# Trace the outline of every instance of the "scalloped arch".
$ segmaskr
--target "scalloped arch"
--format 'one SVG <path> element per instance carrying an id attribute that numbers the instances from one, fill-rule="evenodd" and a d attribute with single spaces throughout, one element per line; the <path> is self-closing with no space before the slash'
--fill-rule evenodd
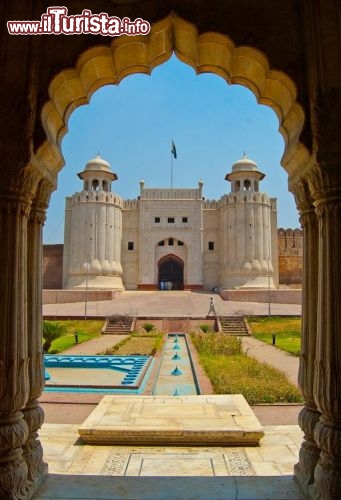
<path id="1" fill-rule="evenodd" d="M 256 97 L 257 101 L 270 107 L 275 111 L 279 121 L 279 130 L 285 141 L 285 150 L 281 163 L 291 177 L 309 160 L 310 153 L 299 140 L 305 118 L 303 108 L 296 102 L 297 94 L 295 84 L 285 73 L 271 69 L 265 55 L 255 48 L 244 46 L 236 47 L 228 37 L 219 33 L 207 32 L 199 35 L 195 26 L 185 21 L 173 13 L 151 27 L 150 35 L 132 37 L 124 36 L 114 39 L 110 46 L 100 46 L 89 49 L 81 55 L 75 67 L 63 70 L 53 79 L 49 87 L 49 101 L 43 106 L 41 117 L 47 140 L 37 151 L 36 159 L 50 177 L 55 176 L 64 163 L 60 149 L 61 141 L 67 130 L 68 119 L 74 109 L 89 102 L 92 94 L 101 87 L 108 84 L 118 85 L 123 78 L 134 73 L 150 74 L 155 67 L 168 60 L 174 51 L 180 60 L 192 67 L 198 73 L 211 72 L 224 78 L 228 84 L 240 84 L 250 89 Z"/>

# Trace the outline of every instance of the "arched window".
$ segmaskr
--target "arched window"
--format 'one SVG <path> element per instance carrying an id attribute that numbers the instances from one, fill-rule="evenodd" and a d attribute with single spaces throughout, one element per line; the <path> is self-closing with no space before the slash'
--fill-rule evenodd
<path id="1" fill-rule="evenodd" d="M 108 191 L 108 182 L 105 180 L 103 180 L 102 183 L 102 188 L 104 191 Z"/>
<path id="2" fill-rule="evenodd" d="M 240 182 L 238 179 L 236 182 L 235 180 L 234 187 L 234 191 L 240 191 Z"/>
<path id="3" fill-rule="evenodd" d="M 99 187 L 99 183 L 97 179 L 94 179 L 92 182 L 92 191 L 97 191 Z"/>
<path id="4" fill-rule="evenodd" d="M 244 188 L 246 191 L 250 191 L 251 189 L 251 181 L 248 179 L 247 178 L 244 182 Z"/>

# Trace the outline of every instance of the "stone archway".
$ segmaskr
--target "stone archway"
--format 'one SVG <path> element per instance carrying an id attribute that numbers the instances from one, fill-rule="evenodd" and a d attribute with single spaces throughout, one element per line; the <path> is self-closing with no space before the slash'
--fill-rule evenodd
<path id="1" fill-rule="evenodd" d="M 161 282 L 170 282 L 172 286 L 168 289 L 175 290 L 182 290 L 184 287 L 184 262 L 177 256 L 172 254 L 168 254 L 160 259 L 158 263 L 158 281 L 159 287 Z"/>
<path id="2" fill-rule="evenodd" d="M 118 85 L 125 77 L 135 73 L 150 74 L 154 68 L 168 60 L 173 53 L 183 62 L 194 68 L 197 74 L 210 72 L 222 77 L 229 84 L 240 84 L 252 91 L 259 103 L 269 106 L 275 112 L 279 122 L 279 131 L 283 136 L 285 147 L 281 162 L 288 174 L 290 188 L 295 193 L 297 201 L 302 188 L 298 185 L 301 180 L 301 173 L 313 163 L 312 155 L 300 139 L 306 117 L 302 107 L 299 103 L 296 86 L 289 76 L 282 71 L 272 69 L 266 56 L 263 52 L 252 46 L 236 46 L 228 36 L 213 32 L 199 32 L 196 26 L 186 21 L 173 12 L 164 19 L 153 24 L 150 34 L 146 36 L 126 37 L 115 38 L 109 46 L 98 46 L 88 49 L 80 55 L 75 67 L 64 70 L 54 77 L 49 86 L 50 100 L 43 105 L 41 116 L 47 140 L 37 151 L 36 157 L 40 164 L 48 166 L 50 172 L 56 175 L 63 162 L 60 150 L 61 141 L 67 131 L 68 119 L 74 109 L 89 102 L 92 94 L 101 87 L 108 84 Z M 310 401 L 307 416 L 308 420 L 319 418 L 312 396 L 311 382 L 304 396 Z M 309 429 L 309 447 L 313 450 L 305 460 L 304 468 L 309 470 L 311 475 L 316 463 L 309 464 L 312 455 L 316 454 L 317 447 Z M 305 386 L 306 377 L 312 377 L 313 370 L 309 360 L 301 370 L 301 386 Z M 309 344 L 303 343 L 303 352 L 313 350 L 315 346 L 315 333 L 312 337 L 310 330 L 315 327 L 312 322 L 309 326 Z M 305 196 L 297 204 L 301 210 L 312 210 L 312 201 L 308 194 L 308 200 Z M 308 433 L 308 428 L 302 416 L 302 427 Z M 316 284 L 310 291 L 316 290 Z"/>
<path id="3" fill-rule="evenodd" d="M 0 447 L 2 451 L 0 471 L 0 496 L 7 498 L 31 497 L 39 484 L 45 469 L 36 432 L 44 419 L 37 400 L 43 388 L 41 344 L 41 232 L 49 197 L 56 184 L 57 173 L 63 165 L 60 145 L 73 109 L 88 102 L 93 92 L 108 83 L 117 84 L 126 76 L 137 72 L 150 73 L 154 67 L 167 60 L 173 52 L 199 73 L 209 71 L 221 76 L 229 83 L 243 84 L 254 93 L 260 103 L 268 105 L 276 112 L 286 148 L 281 162 L 289 175 L 290 189 L 294 192 L 301 217 L 304 234 L 304 278 L 302 346 L 299 380 L 307 404 L 299 419 L 305 435 L 296 472 L 303 485 L 318 498 L 335 499 L 341 489 L 340 423 L 341 419 L 341 363 L 340 334 L 341 260 L 338 255 L 341 235 L 341 127 L 340 120 L 341 86 L 339 28 L 340 7 L 332 0 L 322 2 L 301 2 L 299 8 L 292 2 L 281 3 L 282 15 L 276 18 L 275 29 L 281 33 L 279 17 L 289 20 L 297 37 L 293 43 L 300 71 L 294 71 L 283 54 L 290 51 L 290 33 L 282 32 L 287 41 L 273 65 L 257 46 L 270 51 L 273 38 L 264 34 L 265 23 L 256 21 L 244 29 L 244 18 L 254 1 L 240 5 L 241 24 L 225 3 L 217 3 L 217 11 L 203 1 L 195 10 L 186 2 L 169 2 L 193 21 L 193 25 L 154 2 L 142 2 L 140 15 L 150 14 L 155 21 L 147 37 L 118 38 L 109 45 L 94 46 L 94 40 L 74 44 L 73 57 L 81 45 L 81 55 L 76 65 L 68 59 L 68 69 L 59 72 L 67 56 L 66 52 L 51 55 L 49 69 L 45 71 L 41 37 L 32 37 L 29 41 L 4 35 L 2 66 L 2 117 L 8 134 L 0 138 L 2 148 L 0 236 L 3 243 L 0 252 L 2 273 L 0 315 L 3 319 L 0 347 Z M 39 2 L 12 3 L 6 1 L 6 13 L 14 19 L 27 19 L 41 7 Z M 220 32 L 244 30 L 238 44 Z M 274 11 L 270 2 L 259 7 L 273 23 Z M 128 3 L 128 15 L 133 2 L 116 2 L 117 14 L 127 12 L 121 5 Z M 294 74 L 304 111 L 298 101 L 296 86 L 285 72 Z M 42 108 L 41 103 L 46 96 L 47 80 L 49 84 L 49 100 Z M 42 143 L 40 114 L 47 139 Z M 77 2 L 69 1 L 70 7 L 78 8 Z"/>
<path id="4" fill-rule="evenodd" d="M 290 175 L 296 174 L 309 159 L 308 149 L 298 141 L 304 122 L 304 112 L 297 100 L 296 86 L 289 77 L 280 71 L 272 70 L 266 56 L 260 51 L 252 47 L 238 47 L 225 35 L 209 32 L 199 34 L 197 28 L 174 14 L 170 14 L 163 20 L 154 24 L 149 36 L 125 37 L 117 38 L 108 46 L 97 46 L 85 51 L 79 58 L 75 67 L 63 70 L 53 78 L 49 86 L 50 100 L 39 110 L 46 139 L 32 156 L 29 167 L 22 171 L 22 179 L 18 178 L 20 210 L 12 213 L 13 219 L 9 225 L 7 218 L 3 239 L 19 250 L 20 266 L 8 269 L 8 280 L 13 288 L 13 295 L 21 294 L 16 302 L 18 312 L 13 320 L 17 325 L 17 316 L 20 320 L 16 332 L 19 341 L 11 343 L 10 359 L 15 358 L 19 363 L 12 370 L 14 383 L 5 408 L 9 416 L 5 421 L 8 431 L 17 434 L 16 453 L 0 477 L 0 487 L 7 491 L 20 489 L 23 482 L 31 490 L 35 488 L 45 469 L 42 458 L 43 452 L 36 433 L 44 420 L 37 400 L 43 389 L 43 380 L 41 342 L 41 239 L 44 216 L 51 191 L 55 188 L 57 175 L 63 164 L 61 141 L 67 130 L 67 122 L 73 110 L 79 106 L 88 103 L 92 94 L 101 87 L 108 84 L 119 84 L 124 77 L 138 72 L 149 74 L 153 68 L 169 59 L 173 52 L 185 63 L 191 65 L 197 73 L 212 72 L 222 77 L 230 84 L 237 83 L 246 86 L 253 92 L 260 103 L 269 105 L 275 112 L 279 120 L 279 127 L 285 142 L 285 151 L 282 162 Z M 29 340 L 27 348 L 22 335 L 23 330 Z M 23 390 L 17 394 L 16 387 L 21 384 Z M 13 451 L 9 445 L 8 457 Z"/>
<path id="5" fill-rule="evenodd" d="M 79 106 L 88 103 L 93 93 L 102 86 L 109 84 L 118 85 L 124 77 L 137 73 L 150 73 L 157 66 L 168 60 L 174 52 L 181 61 L 193 67 L 198 74 L 210 72 L 222 77 L 229 84 L 239 84 L 247 87 L 253 92 L 260 104 L 265 104 L 273 109 L 279 119 L 279 130 L 285 142 L 285 148 L 282 164 L 290 176 L 295 174 L 309 161 L 310 153 L 299 140 L 305 118 L 303 109 L 297 101 L 297 92 L 295 84 L 285 73 L 272 69 L 265 55 L 255 48 L 246 46 L 237 47 L 227 36 L 212 32 L 199 34 L 197 28 L 173 13 L 163 20 L 154 24 L 149 35 L 132 37 L 124 36 L 114 39 L 110 46 L 99 46 L 89 49 L 80 56 L 74 68 L 64 70 L 54 77 L 49 87 L 50 100 L 43 106 L 41 117 L 47 140 L 38 150 L 36 156 L 38 161 L 56 174 L 64 162 L 60 152 L 61 141 L 67 130 L 67 122 L 73 110 Z"/>

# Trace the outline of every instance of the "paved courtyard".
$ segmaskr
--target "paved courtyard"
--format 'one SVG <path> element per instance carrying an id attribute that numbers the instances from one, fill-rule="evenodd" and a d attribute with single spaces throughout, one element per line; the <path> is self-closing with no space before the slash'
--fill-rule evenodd
<path id="1" fill-rule="evenodd" d="M 269 311 L 269 303 L 244 302 L 224 301 L 219 295 L 208 292 L 176 291 L 126 291 L 113 300 L 86 303 L 86 311 L 88 316 L 103 316 L 117 314 L 128 314 L 134 316 L 147 316 L 151 317 L 168 316 L 205 317 L 209 309 L 210 296 L 214 296 L 217 314 L 222 315 L 267 315 Z M 47 304 L 43 306 L 43 314 L 50 316 L 82 316 L 85 312 L 85 301 L 84 302 L 70 303 Z M 294 304 L 277 304 L 271 303 L 270 308 L 271 315 L 301 315 L 301 306 Z"/>
<path id="2" fill-rule="evenodd" d="M 302 434 L 296 423 L 301 405 L 261 405 L 252 408 L 264 428 L 264 436 L 257 447 L 232 447 L 134 446 L 97 446 L 84 444 L 79 438 L 78 429 L 103 396 L 94 394 L 43 394 L 41 399 L 46 416 L 45 423 L 39 434 L 43 445 L 46 460 L 49 464 L 49 477 L 35 499 L 144 499 L 148 500 L 165 499 L 209 499 L 280 500 L 285 499 L 298 500 L 304 498 L 293 477 L 293 466 L 297 463 Z M 210 294 L 185 292 L 128 292 L 115 301 L 88 304 L 88 314 L 138 314 L 146 316 L 203 316 L 208 306 Z M 245 338 L 244 348 L 250 354 L 284 370 L 293 382 L 297 384 L 298 359 L 250 338 Z M 268 304 L 225 302 L 215 295 L 216 304 L 219 314 L 268 314 Z M 85 304 L 59 304 L 44 306 L 44 315 L 80 315 Z M 277 304 L 271 306 L 273 314 L 300 314 L 300 306 Z M 98 352 L 98 345 L 87 343 L 88 355 Z M 72 353 L 76 354 L 79 347 L 84 355 L 85 344 L 72 348 Z M 107 336 L 101 338 L 100 343 L 106 343 Z"/>

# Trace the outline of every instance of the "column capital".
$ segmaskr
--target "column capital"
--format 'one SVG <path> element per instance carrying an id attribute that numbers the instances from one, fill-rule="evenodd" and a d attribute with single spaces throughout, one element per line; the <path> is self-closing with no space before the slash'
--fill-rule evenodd
<path id="1" fill-rule="evenodd" d="M 315 163 L 308 171 L 305 176 L 305 178 L 314 201 L 314 206 L 316 207 L 322 204 L 336 201 L 341 199 L 341 170 L 340 165 L 336 163 L 330 164 L 319 164 Z"/>
<path id="2" fill-rule="evenodd" d="M 41 173 L 32 165 L 28 165 L 18 171 L 15 176 L 11 177 L 6 185 L 0 189 L 0 209 L 9 212 L 14 210 L 28 217 L 32 202 L 37 190 L 39 182 L 41 179 Z"/>
<path id="3" fill-rule="evenodd" d="M 30 219 L 35 221 L 43 225 L 46 219 L 46 211 L 48 207 L 49 203 L 50 197 L 54 189 L 54 187 L 50 182 L 45 179 L 42 179 L 39 184 L 36 192 L 35 197 L 32 202 L 30 215 Z"/>
<path id="4" fill-rule="evenodd" d="M 302 178 L 300 178 L 290 182 L 290 190 L 293 194 L 295 198 L 297 208 L 299 211 L 301 218 L 303 214 L 309 213 L 314 211 L 313 199 L 312 198 L 307 181 Z"/>

